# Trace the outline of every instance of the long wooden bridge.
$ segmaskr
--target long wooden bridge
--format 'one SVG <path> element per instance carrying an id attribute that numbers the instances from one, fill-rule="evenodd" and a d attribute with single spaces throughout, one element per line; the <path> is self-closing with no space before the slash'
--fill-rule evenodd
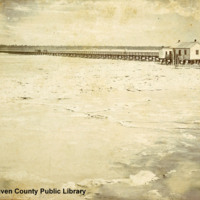
<path id="1" fill-rule="evenodd" d="M 172 59 L 170 58 L 161 58 L 159 57 L 159 53 L 162 48 L 163 47 L 75 47 L 71 48 L 73 49 L 61 47 L 47 47 L 49 46 L 41 47 L 37 47 L 31 46 L 33 47 L 23 46 L 14 46 L 11 48 L 0 48 L 0 52 L 16 54 L 31 55 L 48 55 L 55 56 L 76 57 L 84 58 L 99 59 L 104 59 L 125 60 L 146 61 L 150 61 L 159 62 L 162 64 L 168 64 L 172 63 Z"/>

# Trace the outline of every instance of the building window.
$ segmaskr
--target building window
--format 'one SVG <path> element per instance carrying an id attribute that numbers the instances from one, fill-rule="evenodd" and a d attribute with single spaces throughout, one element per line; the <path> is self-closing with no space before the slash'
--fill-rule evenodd
<path id="1" fill-rule="evenodd" d="M 187 50 L 184 50 L 184 54 L 187 55 Z"/>
<path id="2" fill-rule="evenodd" d="M 199 55 L 199 50 L 196 50 L 196 55 Z"/>
<path id="3" fill-rule="evenodd" d="M 181 56 L 181 50 L 179 50 L 179 56 Z"/>

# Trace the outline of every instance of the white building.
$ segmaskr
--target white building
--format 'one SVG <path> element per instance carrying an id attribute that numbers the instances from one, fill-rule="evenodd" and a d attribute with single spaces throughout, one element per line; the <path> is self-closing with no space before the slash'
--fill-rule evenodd
<path id="1" fill-rule="evenodd" d="M 176 63 L 182 61 L 190 61 L 195 62 L 200 61 L 200 43 L 195 40 L 194 42 L 179 42 L 174 48 L 173 46 L 174 54 L 174 58 L 176 62 Z"/>
<path id="2" fill-rule="evenodd" d="M 162 47 L 162 48 L 159 52 L 159 58 L 163 59 L 167 58 L 165 59 L 172 59 L 173 57 L 173 49 L 169 47 Z"/>

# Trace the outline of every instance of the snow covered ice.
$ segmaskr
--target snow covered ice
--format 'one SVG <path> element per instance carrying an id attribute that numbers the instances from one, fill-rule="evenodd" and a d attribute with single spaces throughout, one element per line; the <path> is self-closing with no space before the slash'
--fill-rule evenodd
<path id="1" fill-rule="evenodd" d="M 18 185 L 29 187 L 65 187 L 69 185 L 74 188 L 87 188 L 86 196 L 68 196 L 72 199 L 139 200 L 152 200 L 156 199 L 163 200 L 197 200 L 200 196 L 200 155 L 199 136 L 200 124 L 200 69 L 196 67 L 178 67 L 162 65 L 152 62 L 144 62 L 113 60 L 101 60 L 44 56 L 25 56 L 1 54 L 0 59 L 0 152 L 0 188 L 13 188 Z M 62 200 L 62 194 L 54 198 Z"/>

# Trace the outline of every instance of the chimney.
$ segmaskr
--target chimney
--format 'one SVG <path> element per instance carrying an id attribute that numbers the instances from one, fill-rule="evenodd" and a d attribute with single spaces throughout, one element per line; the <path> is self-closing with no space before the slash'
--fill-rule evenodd
<path id="1" fill-rule="evenodd" d="M 197 42 L 196 38 L 194 41 L 195 42 Z"/>

